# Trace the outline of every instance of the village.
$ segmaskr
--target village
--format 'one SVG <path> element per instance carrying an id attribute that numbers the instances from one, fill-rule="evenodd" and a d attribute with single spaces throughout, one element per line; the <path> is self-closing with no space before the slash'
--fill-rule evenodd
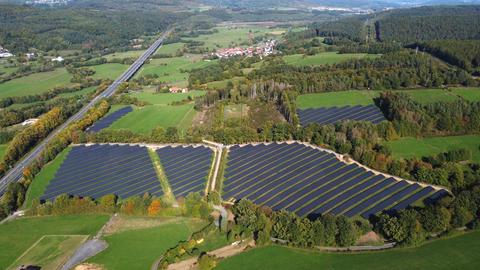
<path id="1" fill-rule="evenodd" d="M 248 48 L 236 47 L 232 48 L 220 49 L 213 53 L 212 52 L 212 56 L 219 59 L 227 59 L 232 57 L 241 56 L 251 57 L 255 56 L 259 56 L 262 58 L 274 54 L 275 50 L 274 51 L 277 41 L 275 40 L 268 40 L 260 43 L 255 46 L 247 47 Z"/>
<path id="2" fill-rule="evenodd" d="M 7 58 L 15 56 L 7 50 L 8 49 L 2 47 L 1 45 L 0 48 L 0 58 Z"/>

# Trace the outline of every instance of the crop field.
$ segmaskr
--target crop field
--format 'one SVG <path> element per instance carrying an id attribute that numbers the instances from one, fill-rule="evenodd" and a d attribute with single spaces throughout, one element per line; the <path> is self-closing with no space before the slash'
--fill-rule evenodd
<path id="1" fill-rule="evenodd" d="M 381 174 L 374 173 L 354 163 L 348 164 L 342 161 L 332 153 L 297 143 L 290 144 L 284 143 L 280 144 L 274 143 L 269 145 L 262 144 L 258 145 L 234 146 L 230 148 L 223 186 L 223 199 L 248 199 L 259 205 L 264 205 L 276 210 L 285 210 L 294 212 L 300 216 L 317 216 L 321 214 L 330 213 L 337 215 L 369 217 L 384 210 L 400 210 L 425 199 L 434 200 L 446 195 L 447 191 L 429 186 L 397 180 Z"/>
<path id="2" fill-rule="evenodd" d="M 466 135 L 464 136 L 452 136 L 442 137 L 420 138 L 404 138 L 394 141 L 388 142 L 388 146 L 392 149 L 392 153 L 395 158 L 411 158 L 415 157 L 419 158 L 434 155 L 456 149 L 468 149 L 472 151 L 472 161 L 476 162 L 480 162 L 480 135 Z"/>
<path id="3" fill-rule="evenodd" d="M 138 195 L 140 196 L 147 192 L 156 196 L 161 196 L 163 193 L 160 183 L 147 150 L 145 147 L 133 146 L 107 145 L 101 145 L 83 146 L 74 146 L 48 185 L 44 194 L 42 195 L 41 200 L 52 200 L 62 194 L 77 195 L 83 197 L 99 198 L 108 194 L 114 194 L 122 198 L 126 198 Z"/>
<path id="4" fill-rule="evenodd" d="M 104 64 L 90 67 L 93 68 L 96 72 L 92 77 L 96 79 L 109 79 L 113 80 L 120 76 L 128 67 L 128 65 L 121 64 L 115 63 L 111 63 L 107 64 Z"/>
<path id="5" fill-rule="evenodd" d="M 57 269 L 61 268 L 63 264 L 88 237 L 85 235 L 46 235 L 41 238 L 20 257 L 13 263 L 9 270 L 14 270 L 21 265 L 33 265 L 40 266 L 44 269 Z"/>
<path id="6" fill-rule="evenodd" d="M 326 52 L 322 53 L 319 53 L 311 56 L 307 56 L 302 54 L 288 55 L 283 57 L 284 61 L 288 64 L 296 66 L 311 66 L 320 65 L 333 64 L 337 63 L 351 59 L 358 59 L 367 57 L 371 58 L 378 57 L 377 55 L 360 53 L 358 54 L 340 54 L 336 52 Z"/>
<path id="7" fill-rule="evenodd" d="M 172 147 L 167 147 L 161 148 L 156 151 L 159 157 L 171 188 L 176 197 L 184 197 L 192 192 L 199 192 L 204 193 L 209 172 L 212 165 L 212 160 L 213 152 L 210 148 L 202 146 L 198 147 L 194 147 L 190 146 L 186 147 Z"/>
<path id="8" fill-rule="evenodd" d="M 149 134 L 155 127 L 159 126 L 165 128 L 172 127 L 176 127 L 180 130 L 185 130 L 189 128 L 196 114 L 193 104 L 185 104 L 183 105 L 173 106 L 153 105 L 141 107 L 136 107 L 133 112 L 130 113 L 113 123 L 108 129 L 125 129 L 144 134 Z"/>
<path id="9" fill-rule="evenodd" d="M 320 269 L 341 270 L 345 269 L 366 270 L 382 270 L 386 269 L 405 270 L 421 270 L 426 269 L 447 270 L 454 269 L 475 270 L 480 268 L 480 230 L 446 239 L 441 239 L 429 242 L 419 247 L 411 248 L 403 248 L 379 252 L 357 253 L 340 254 L 336 253 L 323 253 L 278 246 L 270 246 L 252 249 L 233 257 L 222 260 L 216 269 L 222 270 L 251 269 L 278 270 L 289 269 L 309 270 L 314 269 Z"/>
<path id="10" fill-rule="evenodd" d="M 297 104 L 298 108 L 302 109 L 315 108 L 325 108 L 337 106 L 350 106 L 361 105 L 365 106 L 374 104 L 374 98 L 379 96 L 379 92 L 371 91 L 367 91 L 349 90 L 351 91 L 330 92 L 324 93 L 320 93 L 306 94 L 298 96 L 297 100 Z"/>
<path id="11" fill-rule="evenodd" d="M 38 73 L 12 80 L 4 83 L 0 83 L 0 98 L 19 96 L 31 95 L 43 93 L 53 89 L 56 87 L 73 85 L 70 81 L 71 75 L 67 72 L 65 68 L 58 68 L 53 71 Z"/>
<path id="12" fill-rule="evenodd" d="M 330 124 L 348 120 L 361 121 L 368 121 L 376 124 L 386 120 L 382 112 L 377 106 L 373 105 L 361 106 L 363 105 L 357 105 L 355 106 L 351 106 L 323 108 L 308 109 L 302 110 L 301 109 L 297 110 L 298 115 L 300 119 L 301 125 L 308 125 L 309 123 Z"/>
<path id="13" fill-rule="evenodd" d="M 192 98 L 205 95 L 206 91 L 194 91 L 196 90 L 185 93 L 155 93 L 146 91 L 138 93 L 131 94 L 132 96 L 137 98 L 141 101 L 148 102 L 155 105 L 168 105 L 174 102 L 182 101 L 183 100 L 188 99 L 188 97 L 192 97 Z"/>
<path id="14" fill-rule="evenodd" d="M 98 132 L 104 129 L 109 127 L 116 121 L 120 119 L 129 113 L 133 111 L 132 107 L 128 106 L 123 108 L 122 108 L 113 112 L 113 113 L 107 115 L 95 123 L 90 127 L 86 131 L 93 132 Z"/>
<path id="15" fill-rule="evenodd" d="M 72 216 L 50 217 L 40 217 L 22 218 L 0 225 L 0 247 L 2 247 L 0 254 L 0 269 L 7 269 L 16 260 L 31 247 L 42 237 L 46 235 L 94 235 L 108 220 L 109 216 L 91 215 L 84 216 Z"/>

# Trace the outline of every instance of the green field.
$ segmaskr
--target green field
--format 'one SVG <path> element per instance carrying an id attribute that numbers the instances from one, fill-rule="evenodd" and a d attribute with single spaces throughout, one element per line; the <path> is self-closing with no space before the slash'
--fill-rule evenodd
<path id="1" fill-rule="evenodd" d="M 144 50 L 131 50 L 133 51 L 117 52 L 103 56 L 103 58 L 105 58 L 108 60 L 116 59 L 133 58 L 138 58 L 146 51 Z"/>
<path id="2" fill-rule="evenodd" d="M 282 34 L 285 29 L 279 28 L 274 29 L 270 29 L 265 27 L 251 26 L 242 27 L 238 26 L 239 27 L 217 27 L 218 33 L 207 35 L 201 35 L 195 38 L 186 38 L 192 40 L 205 42 L 203 47 L 211 50 L 219 48 L 223 48 L 239 46 L 248 46 L 249 36 L 249 32 L 251 31 L 254 37 L 262 37 L 266 35 L 271 38 L 278 38 Z"/>
<path id="3" fill-rule="evenodd" d="M 421 138 L 403 138 L 399 140 L 393 141 L 386 143 L 391 147 L 394 158 L 406 158 L 430 156 L 451 150 L 463 148 L 470 149 L 472 152 L 472 161 L 476 162 L 480 162 L 480 135 L 467 135 L 465 136 L 453 136 L 443 137 Z"/>
<path id="4" fill-rule="evenodd" d="M 373 99 L 379 95 L 379 92 L 371 91 L 363 91 L 352 90 L 348 91 L 334 92 L 321 93 L 307 94 L 298 96 L 297 100 L 297 104 L 298 108 L 303 109 L 311 108 L 328 107 L 338 106 L 357 105 L 369 105 L 374 104 Z"/>
<path id="5" fill-rule="evenodd" d="M 93 235 L 109 220 L 109 216 L 89 215 L 83 216 L 69 216 L 21 218 L 17 220 L 0 225 L 0 269 L 5 269 L 8 267 L 29 248 L 42 237 L 45 235 Z"/>
<path id="6" fill-rule="evenodd" d="M 2 144 L 1 146 L 0 144 L 0 159 L 4 160 L 3 159 L 7 146 L 6 144 Z"/>
<path id="7" fill-rule="evenodd" d="M 448 239 L 437 240 L 417 248 L 408 248 L 379 252 L 345 254 L 325 253 L 292 249 L 287 247 L 273 246 L 252 249 L 241 254 L 221 261 L 217 269 L 221 270 L 250 269 L 276 270 L 291 269 L 303 270 L 320 269 L 338 270 L 336 269 L 367 270 L 387 269 L 394 270 L 423 270 L 427 269 L 446 270 L 456 269 L 469 270 L 480 269 L 480 230 Z"/>
<path id="8" fill-rule="evenodd" d="M 70 81 L 71 75 L 67 72 L 65 68 L 59 68 L 55 70 L 47 72 L 37 73 L 9 81 L 0 84 L 0 98 L 10 97 L 15 96 L 21 96 L 38 94 L 49 91 L 56 87 L 73 85 Z"/>
<path id="9" fill-rule="evenodd" d="M 184 130 L 189 128 L 196 113 L 192 104 L 187 104 L 176 106 L 152 105 L 133 109 L 135 110 L 115 122 L 107 129 L 125 129 L 144 134 L 149 134 L 155 127 L 160 126 L 164 128 L 172 127 L 176 127 L 180 130 Z"/>
<path id="10" fill-rule="evenodd" d="M 128 67 L 128 65 L 126 65 L 115 63 L 112 63 L 108 64 L 104 64 L 95 66 L 91 66 L 96 72 L 92 77 L 96 79 L 109 79 L 113 80 L 120 76 Z"/>
<path id="11" fill-rule="evenodd" d="M 200 228 L 198 222 L 193 222 L 187 218 L 174 223 L 168 223 L 156 227 L 144 229 L 126 231 L 113 234 L 104 238 L 110 246 L 107 249 L 88 261 L 102 265 L 109 269 L 119 270 L 144 269 L 149 269 L 155 260 L 159 258 L 167 249 L 175 246 L 179 241 L 186 240 L 192 233 Z"/>
<path id="12" fill-rule="evenodd" d="M 203 67 L 215 62 L 211 61 L 211 62 L 204 61 L 198 56 L 184 56 L 182 57 L 166 58 L 156 59 L 152 59 L 149 64 L 144 65 L 136 76 L 138 77 L 150 74 L 154 74 L 158 75 L 160 81 L 184 87 L 187 83 L 189 77 L 188 73 L 183 73 L 182 70 L 191 70 L 191 69 Z"/>
<path id="13" fill-rule="evenodd" d="M 326 52 L 310 56 L 306 56 L 302 54 L 288 55 L 283 57 L 286 63 L 291 65 L 298 66 L 303 66 L 310 65 L 308 66 L 331 64 L 338 63 L 350 59 L 370 57 L 378 57 L 377 55 L 367 54 L 340 54 L 336 52 Z"/>
<path id="14" fill-rule="evenodd" d="M 84 88 L 84 89 L 74 92 L 68 93 L 64 93 L 59 95 L 58 97 L 69 98 L 67 97 L 81 96 L 86 95 L 92 93 L 93 93 L 97 90 L 97 86 L 93 86 L 93 87 Z"/>
<path id="15" fill-rule="evenodd" d="M 454 88 L 450 90 L 455 94 L 460 96 L 466 100 L 475 102 L 480 101 L 480 88 Z"/>
<path id="16" fill-rule="evenodd" d="M 177 94 L 169 93 L 161 93 L 145 92 L 135 93 L 131 95 L 142 101 L 148 102 L 152 104 L 159 105 L 168 105 L 176 101 L 181 101 L 187 99 L 189 96 L 194 97 L 205 95 L 205 91 L 191 91 L 187 93 L 175 93 Z"/>
<path id="17" fill-rule="evenodd" d="M 459 99 L 459 97 L 451 92 L 441 89 L 417 89 L 413 90 L 403 90 L 402 92 L 406 93 L 408 95 L 414 100 L 420 103 L 425 104 L 426 104 L 443 101 L 446 102 L 451 102 Z"/>
<path id="18" fill-rule="evenodd" d="M 24 205 L 26 209 L 30 208 L 34 199 L 38 199 L 42 195 L 43 195 L 49 183 L 54 177 L 57 171 L 58 170 L 68 154 L 72 148 L 69 147 L 61 152 L 53 161 L 44 166 L 40 172 L 35 177 L 27 191 L 26 198 Z"/>
<path id="19" fill-rule="evenodd" d="M 183 48 L 184 47 L 184 43 L 171 43 L 173 44 L 168 44 L 164 45 L 156 51 L 156 54 L 173 55 L 179 50 Z"/>
<path id="20" fill-rule="evenodd" d="M 46 235 L 39 240 L 11 265 L 10 270 L 15 270 L 20 265 L 33 265 L 40 266 L 44 269 L 58 269 L 72 256 L 75 251 L 89 236 L 83 235 L 68 236 L 62 235 Z"/>

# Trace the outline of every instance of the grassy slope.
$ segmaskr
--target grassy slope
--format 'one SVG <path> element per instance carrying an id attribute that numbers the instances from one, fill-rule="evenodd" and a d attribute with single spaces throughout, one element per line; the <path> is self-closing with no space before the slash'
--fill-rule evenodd
<path id="1" fill-rule="evenodd" d="M 27 208 L 31 207 L 33 200 L 39 198 L 45 191 L 49 183 L 54 177 L 57 171 L 60 167 L 69 152 L 70 152 L 71 148 L 68 148 L 63 151 L 51 162 L 44 166 L 40 172 L 36 175 L 34 180 L 30 186 L 27 192 L 24 207 Z"/>
<path id="2" fill-rule="evenodd" d="M 16 260 L 10 269 L 11 270 L 15 270 L 20 265 L 38 265 L 45 269 L 59 269 L 63 264 L 88 237 L 86 236 L 77 235 L 75 236 L 46 236 L 36 243 L 34 247 L 21 257 Z"/>
<path id="3" fill-rule="evenodd" d="M 476 162 L 480 162 L 480 135 L 467 135 L 465 136 L 452 136 L 444 137 L 422 138 L 403 138 L 396 141 L 388 142 L 388 144 L 391 148 L 394 157 L 399 158 L 405 158 L 429 156 L 450 150 L 464 148 L 470 149 L 473 155 L 472 160 Z"/>
<path id="4" fill-rule="evenodd" d="M 360 91 L 352 90 L 349 91 L 321 93 L 300 95 L 297 99 L 297 104 L 299 108 L 304 109 L 308 108 L 329 107 L 336 106 L 359 105 L 369 105 L 373 104 L 373 99 L 380 93 L 372 91 Z"/>
<path id="5" fill-rule="evenodd" d="M 251 250 L 234 257 L 229 258 L 221 262 L 217 269 L 226 269 L 230 270 L 241 269 L 262 269 L 266 270 L 271 269 L 277 270 L 286 269 L 349 269 L 362 270 L 389 269 L 394 270 L 435 269 L 439 270 L 462 269 L 480 269 L 480 231 L 475 232 L 444 240 L 438 240 L 417 248 L 402 249 L 380 252 L 349 254 L 319 253 L 303 251 L 276 246 L 270 246 Z"/>
<path id="6" fill-rule="evenodd" d="M 454 94 L 458 95 L 467 100 L 472 101 L 480 101 L 480 88 L 455 88 L 451 90 Z"/>
<path id="7" fill-rule="evenodd" d="M 317 65 L 332 64 L 340 62 L 346 60 L 356 58 L 373 57 L 377 57 L 376 55 L 362 54 L 339 54 L 336 52 L 327 52 L 309 56 L 304 56 L 303 54 L 299 54 L 284 56 L 283 58 L 287 64 L 298 66 L 309 65 Z"/>
<path id="8" fill-rule="evenodd" d="M 89 216 L 71 216 L 23 218 L 15 221 L 0 225 L 0 245 L 1 249 L 0 256 L 0 269 L 5 269 L 11 264 L 24 252 L 40 238 L 45 235 L 93 235 L 99 230 L 108 219 L 108 216 L 87 215 Z"/>
<path id="9" fill-rule="evenodd" d="M 189 235 L 199 228 L 191 225 L 189 220 L 184 220 L 176 223 L 165 224 L 158 227 L 122 232 L 105 237 L 105 240 L 108 242 L 109 246 L 106 250 L 89 260 L 89 261 L 103 265 L 108 269 L 120 270 L 143 269 L 149 269 L 153 262 L 166 250 L 174 246 L 180 241 L 188 239 Z"/>
<path id="10" fill-rule="evenodd" d="M 104 64 L 90 67 L 93 68 L 96 72 L 92 77 L 96 79 L 111 79 L 113 80 L 120 76 L 128 67 L 128 65 L 126 65 L 116 63 L 112 63 L 108 64 Z"/>
<path id="11" fill-rule="evenodd" d="M 38 73 L 16 79 L 0 84 L 0 98 L 3 98 L 11 96 L 23 96 L 28 95 L 37 94 L 51 90 L 56 87 L 62 86 L 73 85 L 70 83 L 71 75 L 67 72 L 65 68 L 59 68 L 53 71 Z"/>
<path id="12" fill-rule="evenodd" d="M 168 106 L 154 105 L 137 108 L 132 112 L 123 117 L 112 124 L 108 129 L 127 129 L 135 132 L 147 134 L 151 132 L 157 125 L 165 128 L 174 127 L 184 128 L 190 124 L 195 112 L 193 108 L 193 104 L 184 104 L 186 105 L 174 106 Z"/>

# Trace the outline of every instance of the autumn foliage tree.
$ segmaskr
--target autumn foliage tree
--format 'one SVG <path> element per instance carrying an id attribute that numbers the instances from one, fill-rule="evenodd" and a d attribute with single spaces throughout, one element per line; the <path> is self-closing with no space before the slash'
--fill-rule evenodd
<path id="1" fill-rule="evenodd" d="M 148 215 L 151 216 L 155 216 L 159 214 L 161 207 L 161 203 L 160 199 L 153 199 L 151 203 L 148 208 Z"/>

